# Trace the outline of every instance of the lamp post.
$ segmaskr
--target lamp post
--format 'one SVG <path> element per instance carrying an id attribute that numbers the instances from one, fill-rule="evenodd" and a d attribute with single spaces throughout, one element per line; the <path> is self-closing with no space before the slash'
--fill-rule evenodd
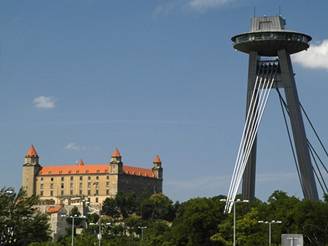
<path id="1" fill-rule="evenodd" d="M 97 235 L 98 241 L 98 245 L 101 246 L 102 232 L 101 228 L 102 222 L 101 224 L 101 219 L 100 217 L 97 223 L 89 223 L 89 225 L 97 225 L 99 226 L 99 230 Z M 111 225 L 111 223 L 103 223 L 106 225 Z"/>
<path id="2" fill-rule="evenodd" d="M 138 227 L 141 231 L 141 239 L 143 242 L 143 230 L 148 228 L 145 226 L 138 226 Z"/>
<path id="3" fill-rule="evenodd" d="M 269 226 L 269 233 L 268 231 L 269 235 L 268 233 L 269 237 L 269 246 L 271 246 L 271 240 L 272 236 L 271 229 L 272 226 L 270 225 L 275 224 L 280 224 L 283 222 L 278 220 L 276 221 L 277 220 L 267 221 L 260 220 L 260 221 L 257 222 L 259 223 L 268 224 Z"/>
<path id="4" fill-rule="evenodd" d="M 84 219 L 87 217 L 83 215 L 82 216 L 80 215 L 74 214 L 76 215 L 69 215 L 69 216 L 64 214 L 60 216 L 62 217 L 71 218 L 72 220 L 72 227 L 71 242 L 71 246 L 74 246 L 74 219 L 80 218 Z"/>
<path id="5" fill-rule="evenodd" d="M 236 203 L 249 203 L 249 200 L 245 200 L 237 199 L 233 201 L 229 201 L 233 203 L 233 246 L 236 246 Z M 226 199 L 220 199 L 221 202 L 225 202 L 228 200 Z"/>

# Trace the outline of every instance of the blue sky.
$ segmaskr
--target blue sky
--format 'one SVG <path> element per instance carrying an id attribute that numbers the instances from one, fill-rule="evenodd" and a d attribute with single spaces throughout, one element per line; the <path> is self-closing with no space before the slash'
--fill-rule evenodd
<path id="1" fill-rule="evenodd" d="M 328 3 L 320 0 L 314 4 L 304 0 L 279 1 L 267 0 L 169 0 L 163 1 L 55 0 L 2 0 L 0 4 L 0 103 L 0 141 L 1 185 L 20 187 L 21 171 L 24 155 L 31 143 L 37 148 L 42 165 L 73 163 L 82 158 L 86 163 L 108 162 L 115 146 L 119 148 L 126 164 L 151 168 L 153 157 L 158 153 L 163 161 L 164 173 L 164 191 L 171 199 L 182 201 L 195 196 L 211 196 L 227 193 L 243 126 L 247 71 L 247 55 L 234 51 L 229 37 L 249 30 L 250 19 L 256 6 L 256 15 L 276 15 L 280 6 L 282 15 L 287 18 L 287 28 L 311 34 L 313 47 L 307 53 L 294 58 L 296 77 L 300 97 L 324 140 L 328 138 L 326 107 L 328 100 L 326 93 L 328 86 L 328 35 L 326 30 Z M 272 92 L 259 133 L 257 180 L 257 196 L 263 200 L 276 189 L 282 189 L 298 196 L 302 196 L 276 94 Z"/>

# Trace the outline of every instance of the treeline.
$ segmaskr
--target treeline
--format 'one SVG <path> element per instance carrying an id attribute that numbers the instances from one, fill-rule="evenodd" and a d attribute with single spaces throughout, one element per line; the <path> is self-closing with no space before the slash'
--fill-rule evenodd
<path id="1" fill-rule="evenodd" d="M 106 199 L 102 206 L 101 217 L 95 214 L 88 215 L 86 220 L 81 220 L 77 226 L 84 227 L 82 234 L 75 236 L 75 245 L 98 245 L 97 237 L 99 226 L 89 224 L 97 224 L 100 220 L 102 227 L 102 245 L 115 246 L 127 245 L 182 246 L 210 246 L 215 245 L 228 246 L 232 245 L 233 231 L 233 214 L 223 214 L 225 203 L 220 201 L 226 197 L 222 196 L 207 198 L 194 198 L 182 203 L 173 203 L 169 198 L 162 194 L 156 194 L 146 197 L 136 196 L 132 194 L 125 194 L 119 193 L 115 199 Z M 275 191 L 266 202 L 256 200 L 249 203 L 237 203 L 236 208 L 237 228 L 236 226 L 237 245 L 248 246 L 260 246 L 268 245 L 268 224 L 258 223 L 259 220 L 265 221 L 280 220 L 282 224 L 272 224 L 272 245 L 280 245 L 280 238 L 282 233 L 299 233 L 304 235 L 305 245 L 318 245 L 323 246 L 328 245 L 328 200 L 326 196 L 323 201 L 309 201 L 301 200 L 293 196 L 288 196 L 285 192 Z M 43 237 L 33 236 L 36 231 L 29 226 L 29 237 L 24 234 L 25 241 L 16 240 L 16 244 L 0 244 L 3 245 L 24 245 L 28 242 L 34 246 L 38 245 L 42 246 L 47 245 L 57 246 L 62 245 L 71 245 L 70 230 L 66 236 L 57 242 L 48 241 L 45 220 L 38 220 L 42 225 L 38 225 L 38 233 Z M 3 197 L 9 197 L 1 191 L 0 216 L 4 216 Z M 1 218 L 0 225 L 0 232 L 5 224 Z M 78 213 L 77 209 L 72 209 L 71 215 Z M 30 198 L 19 198 L 23 201 Z M 32 203 L 24 204 L 28 207 Z"/>

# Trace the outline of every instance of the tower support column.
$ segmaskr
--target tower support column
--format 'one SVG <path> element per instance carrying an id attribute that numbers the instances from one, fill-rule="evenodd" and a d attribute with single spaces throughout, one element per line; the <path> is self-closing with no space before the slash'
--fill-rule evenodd
<path id="1" fill-rule="evenodd" d="M 255 196 L 255 185 L 256 163 L 256 158 L 257 140 L 257 136 L 256 136 L 249 156 L 243 176 L 242 191 L 242 199 L 252 200 Z M 257 68 L 258 56 L 257 52 L 249 52 L 249 59 L 248 78 L 248 82 L 246 108 L 246 116 L 247 118 L 247 113 L 249 109 L 251 101 L 253 89 L 254 88 L 257 74 Z"/>
<path id="2" fill-rule="evenodd" d="M 279 63 L 280 61 L 281 76 L 284 86 L 287 103 L 290 119 L 293 135 L 294 143 L 297 155 L 299 168 L 300 172 L 300 180 L 302 187 L 305 200 L 306 199 L 314 200 L 318 200 L 318 194 L 315 181 L 311 160 L 306 136 L 300 105 L 297 91 L 294 76 L 290 55 L 284 49 L 278 51 Z"/>

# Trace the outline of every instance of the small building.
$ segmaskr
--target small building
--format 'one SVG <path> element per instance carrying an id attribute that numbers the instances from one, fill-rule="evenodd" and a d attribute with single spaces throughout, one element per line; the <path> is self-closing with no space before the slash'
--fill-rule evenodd
<path id="1" fill-rule="evenodd" d="M 108 197 L 115 197 L 118 192 L 129 192 L 139 194 L 150 194 L 162 192 L 163 171 L 162 167 L 162 163 L 159 155 L 154 157 L 152 168 L 144 168 L 127 165 L 122 163 L 122 157 L 119 150 L 115 149 L 109 162 L 94 164 L 88 164 L 81 160 L 76 164 L 42 165 L 39 162 L 39 156 L 35 148 L 32 144 L 26 154 L 24 159 L 22 181 L 22 187 L 24 187 L 28 196 L 35 195 L 39 196 L 42 204 L 47 205 L 55 205 L 60 204 L 69 205 L 80 204 L 87 201 L 91 206 L 100 207 L 103 201 Z"/>
<path id="2" fill-rule="evenodd" d="M 49 221 L 51 233 L 51 237 L 55 240 L 57 240 L 61 237 L 65 236 L 66 234 L 66 230 L 69 226 L 66 221 L 66 217 L 62 216 L 67 214 L 67 212 L 64 206 L 65 205 L 53 205 L 51 206 L 47 206 L 45 211 L 49 216 Z"/>

